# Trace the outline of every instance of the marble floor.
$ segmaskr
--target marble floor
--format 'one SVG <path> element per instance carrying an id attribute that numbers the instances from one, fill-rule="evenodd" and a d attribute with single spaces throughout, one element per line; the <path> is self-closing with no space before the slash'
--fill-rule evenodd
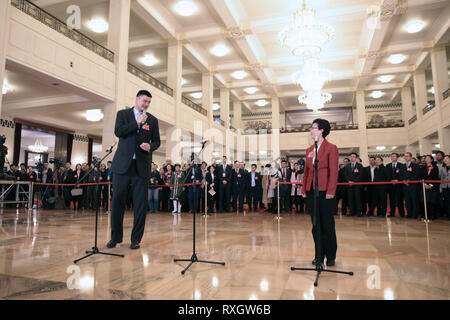
<path id="1" fill-rule="evenodd" d="M 192 253 L 192 214 L 182 214 L 180 222 L 169 213 L 148 214 L 144 238 L 139 250 L 129 250 L 132 212 L 126 212 L 124 224 L 124 243 L 114 249 L 105 249 L 110 234 L 108 214 L 102 211 L 99 218 L 99 249 L 107 252 L 125 254 L 124 258 L 96 255 L 74 264 L 73 260 L 81 257 L 93 246 L 95 217 L 92 211 L 55 211 L 6 209 L 0 212 L 0 299 L 183 299 L 332 299 L 433 299 L 448 300 L 450 296 L 450 221 L 436 220 L 426 224 L 420 221 L 397 218 L 358 217 L 336 216 L 338 247 L 336 266 L 329 269 L 353 271 L 355 276 L 322 272 L 318 287 L 314 287 L 315 272 L 291 271 L 290 266 L 311 267 L 314 249 L 309 215 L 283 215 L 283 219 L 278 220 L 268 213 L 217 214 L 206 218 L 197 216 L 197 254 L 199 259 L 227 262 L 225 266 L 194 264 L 183 277 L 180 273 L 188 263 L 174 263 L 173 258 L 190 258 Z"/>

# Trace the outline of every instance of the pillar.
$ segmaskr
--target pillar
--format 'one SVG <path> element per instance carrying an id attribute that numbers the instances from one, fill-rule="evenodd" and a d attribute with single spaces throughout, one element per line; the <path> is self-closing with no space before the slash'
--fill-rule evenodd
<path id="1" fill-rule="evenodd" d="M 272 107 L 272 133 L 271 135 L 272 157 L 275 161 L 276 160 L 280 158 L 280 132 L 279 134 L 280 126 L 280 115 L 279 98 L 277 97 L 272 97 L 271 103 Z"/>
<path id="2" fill-rule="evenodd" d="M 182 78 L 182 67 L 183 47 L 181 42 L 178 41 L 174 43 L 169 43 L 168 52 L 168 61 L 171 61 L 168 64 L 168 77 L 167 82 L 168 86 L 174 90 L 175 117 L 175 125 L 179 128 L 179 121 L 181 116 L 182 116 L 180 111 L 182 92 L 181 80 Z"/>
<path id="3" fill-rule="evenodd" d="M 232 123 L 234 128 L 237 129 L 243 130 L 244 129 L 242 123 L 242 103 L 239 101 L 235 101 L 233 104 L 233 116 Z"/>
<path id="4" fill-rule="evenodd" d="M 9 26 L 9 15 L 11 8 L 10 0 L 4 0 L 0 2 L 0 87 L 4 88 L 3 87 L 3 83 L 5 76 L 6 50 L 8 44 Z M 0 118 L 2 115 L 2 96 L 0 96 Z"/>
<path id="5" fill-rule="evenodd" d="M 229 129 L 230 111 L 230 90 L 226 88 L 221 88 L 220 91 L 220 119 L 224 121 L 226 130 L 227 129 Z"/>
<path id="6" fill-rule="evenodd" d="M 203 74 L 202 75 L 202 91 L 203 95 L 202 100 L 202 104 L 203 108 L 207 110 L 208 114 L 208 118 L 211 126 L 214 120 L 212 107 L 213 103 L 213 74 L 211 73 L 205 73 Z"/>
<path id="7" fill-rule="evenodd" d="M 419 148 L 418 152 L 422 155 L 431 153 L 431 142 L 427 138 L 423 136 L 423 126 L 422 122 L 423 116 L 423 108 L 428 104 L 427 97 L 427 92 L 426 83 L 425 70 L 417 70 L 413 76 L 414 90 L 416 101 L 416 107 L 417 123 L 416 127 L 419 144 Z"/>
<path id="8" fill-rule="evenodd" d="M 363 162 L 363 164 L 365 167 L 368 163 L 368 155 L 367 124 L 365 108 L 365 95 L 364 91 L 356 91 L 356 111 L 358 123 L 359 143 L 359 155 Z"/>

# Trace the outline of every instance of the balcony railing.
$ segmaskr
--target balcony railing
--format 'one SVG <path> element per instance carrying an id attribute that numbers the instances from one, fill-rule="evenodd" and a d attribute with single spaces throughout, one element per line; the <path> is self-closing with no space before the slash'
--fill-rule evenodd
<path id="1" fill-rule="evenodd" d="M 182 97 L 182 103 L 193 109 L 198 112 L 204 115 L 205 116 L 207 116 L 207 110 L 203 108 L 199 105 L 193 102 L 187 98 L 183 96 Z"/>
<path id="2" fill-rule="evenodd" d="M 37 20 L 58 32 L 78 43 L 84 47 L 92 51 L 98 55 L 103 57 L 111 62 L 114 62 L 114 53 L 100 45 L 86 36 L 75 30 L 69 29 L 65 23 L 50 14 L 32 3 L 26 0 L 11 0 L 11 4 L 18 9 Z"/>
<path id="3" fill-rule="evenodd" d="M 141 70 L 135 66 L 129 63 L 128 66 L 128 71 L 137 77 L 162 91 L 169 95 L 173 97 L 173 89 Z"/>
<path id="4" fill-rule="evenodd" d="M 403 121 L 402 120 L 398 120 L 396 121 L 384 122 L 372 123 L 368 123 L 367 125 L 367 129 L 380 128 L 385 128 L 400 127 L 404 127 L 405 125 Z"/>
<path id="5" fill-rule="evenodd" d="M 443 100 L 447 99 L 450 95 L 450 88 L 448 89 L 447 90 L 443 92 Z"/>
<path id="6" fill-rule="evenodd" d="M 435 107 L 435 102 L 433 101 L 431 102 L 430 102 L 422 109 L 423 115 L 424 115 L 430 111 Z"/>
<path id="7" fill-rule="evenodd" d="M 412 125 L 417 119 L 417 115 L 414 115 L 413 117 L 409 119 L 408 123 L 410 124 L 408 125 Z"/>

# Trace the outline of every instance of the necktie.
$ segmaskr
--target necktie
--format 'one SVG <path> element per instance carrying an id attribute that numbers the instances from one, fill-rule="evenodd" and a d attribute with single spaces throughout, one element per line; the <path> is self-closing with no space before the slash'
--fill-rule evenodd
<path id="1" fill-rule="evenodd" d="M 355 165 L 356 164 L 352 163 L 352 170 L 354 170 Z"/>

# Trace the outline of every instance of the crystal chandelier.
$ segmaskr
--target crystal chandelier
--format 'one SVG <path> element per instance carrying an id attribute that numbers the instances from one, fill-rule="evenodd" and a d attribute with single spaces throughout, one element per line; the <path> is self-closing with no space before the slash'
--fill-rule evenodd
<path id="1" fill-rule="evenodd" d="M 315 56 L 321 52 L 323 46 L 335 36 L 335 32 L 333 28 L 327 25 L 317 22 L 315 15 L 316 15 L 315 10 L 306 8 L 305 0 L 303 0 L 303 5 L 301 10 L 297 10 L 294 14 L 294 22 L 282 30 L 279 34 L 279 39 L 284 46 L 291 50 L 292 54 L 296 56 L 302 56 L 306 58 Z"/>
<path id="2" fill-rule="evenodd" d="M 34 145 L 29 145 L 28 148 L 31 151 L 35 153 L 45 153 L 48 151 L 48 147 L 44 146 L 41 141 L 39 137 L 37 137 Z"/>
<path id="3" fill-rule="evenodd" d="M 299 102 L 306 105 L 308 109 L 316 111 L 321 108 L 323 108 L 325 103 L 327 103 L 331 101 L 332 95 L 328 93 L 318 90 L 316 91 L 311 91 L 299 96 L 298 99 Z"/>
<path id="4" fill-rule="evenodd" d="M 321 90 L 326 82 L 328 81 L 331 75 L 330 71 L 320 66 L 319 59 L 317 58 L 312 58 L 305 60 L 300 70 L 296 72 L 292 75 L 292 79 L 296 84 L 301 86 L 305 92 L 311 92 Z"/>

